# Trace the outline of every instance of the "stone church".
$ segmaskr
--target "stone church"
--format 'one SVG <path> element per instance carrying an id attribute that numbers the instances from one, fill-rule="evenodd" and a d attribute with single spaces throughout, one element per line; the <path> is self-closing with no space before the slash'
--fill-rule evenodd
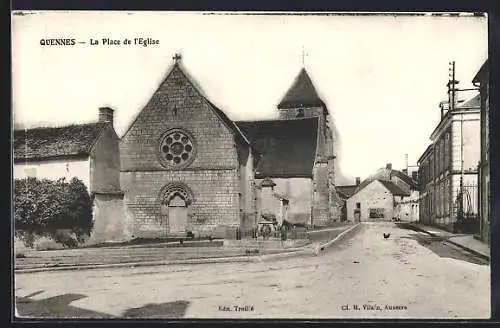
<path id="1" fill-rule="evenodd" d="M 121 168 L 120 181 L 123 192 L 129 227 L 132 237 L 160 237 L 184 235 L 188 232 L 203 236 L 232 237 L 237 229 L 249 229 L 270 217 L 280 222 L 302 223 L 307 225 L 324 226 L 338 219 L 340 204 L 335 190 L 333 136 L 329 124 L 330 117 L 326 106 L 318 95 L 306 70 L 302 69 L 279 105 L 277 120 L 234 122 L 209 100 L 182 66 L 177 55 L 171 70 L 120 140 L 119 147 Z"/>

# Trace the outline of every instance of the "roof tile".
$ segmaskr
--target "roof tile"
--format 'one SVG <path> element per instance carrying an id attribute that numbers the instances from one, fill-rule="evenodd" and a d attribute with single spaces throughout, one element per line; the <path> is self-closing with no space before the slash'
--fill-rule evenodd
<path id="1" fill-rule="evenodd" d="M 88 156 L 95 142 L 103 130 L 109 123 L 99 123 L 78 124 L 60 127 L 40 127 L 31 129 L 14 131 L 14 139 L 13 143 L 14 161 L 39 160 L 51 159 L 65 157 Z"/>

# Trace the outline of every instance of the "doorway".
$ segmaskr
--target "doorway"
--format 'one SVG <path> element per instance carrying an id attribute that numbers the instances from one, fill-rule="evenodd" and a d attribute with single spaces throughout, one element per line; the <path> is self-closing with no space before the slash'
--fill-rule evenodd
<path id="1" fill-rule="evenodd" d="M 192 206 L 194 199 L 192 191 L 187 185 L 182 182 L 171 182 L 164 186 L 160 191 L 159 196 L 161 224 L 164 230 L 164 235 L 169 236 L 170 235 L 174 237 L 183 236 L 193 228 L 191 220 L 192 214 Z"/>
<path id="2" fill-rule="evenodd" d="M 188 220 L 188 209 L 186 201 L 180 194 L 175 194 L 170 200 L 168 204 L 168 217 L 169 233 L 174 234 L 185 233 L 186 231 Z"/>

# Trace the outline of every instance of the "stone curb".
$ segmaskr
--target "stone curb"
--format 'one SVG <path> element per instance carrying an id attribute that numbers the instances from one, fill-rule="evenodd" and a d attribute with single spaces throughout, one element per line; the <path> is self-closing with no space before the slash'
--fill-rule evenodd
<path id="1" fill-rule="evenodd" d="M 491 262 L 491 257 L 485 254 L 468 247 L 462 244 L 455 242 L 450 239 L 454 237 L 452 237 L 444 238 L 446 237 L 441 237 L 444 240 L 469 252 L 477 256 L 487 260 Z M 426 233 L 431 236 L 440 237 L 440 236 L 436 234 L 430 232 L 413 224 L 410 224 L 412 227 L 419 231 Z"/>
<path id="2" fill-rule="evenodd" d="M 130 263 L 102 264 L 71 265 L 65 266 L 43 267 L 20 269 L 16 269 L 14 273 L 30 273 L 54 271 L 71 271 L 97 269 L 130 267 L 128 268 L 139 267 L 171 265 L 202 264 L 219 263 L 255 262 L 255 263 L 277 259 L 282 259 L 296 256 L 312 254 L 312 251 L 308 249 L 300 250 L 287 251 L 279 253 L 262 255 L 263 256 L 240 256 L 221 258 L 207 258 L 183 260 L 161 261 L 138 262 Z"/>
<path id="3" fill-rule="evenodd" d="M 303 249 L 305 250 L 301 250 L 289 252 L 280 253 L 263 255 L 261 256 L 255 256 L 251 258 L 252 262 L 258 262 L 267 261 L 271 260 L 288 258 L 303 255 L 311 255 L 312 251 L 309 249 Z"/>
<path id="4" fill-rule="evenodd" d="M 195 264 L 225 263 L 234 262 L 248 262 L 252 261 L 252 257 L 246 256 L 247 257 L 241 256 L 240 257 L 214 258 L 191 259 L 187 260 L 158 261 L 132 262 L 125 263 L 103 264 L 68 265 L 68 266 L 41 267 L 22 269 L 15 269 L 15 273 L 28 273 L 71 270 L 72 271 L 79 270 L 102 269 L 108 268 L 139 267 L 153 266 L 172 265 Z"/>
<path id="5" fill-rule="evenodd" d="M 113 268 L 157 266 L 168 265 L 202 264 L 219 263 L 253 262 L 255 263 L 277 259 L 281 259 L 304 255 L 310 255 L 314 254 L 314 250 L 310 248 L 311 244 L 307 244 L 302 247 L 290 249 L 283 252 L 258 256 L 242 256 L 210 258 L 191 259 L 185 260 L 157 261 L 125 263 L 105 264 L 68 265 L 66 266 L 41 267 L 21 269 L 15 269 L 14 273 L 31 273 L 55 271 L 68 271 L 98 269 Z M 348 233 L 352 231 L 361 224 L 359 223 L 342 232 L 333 239 L 322 246 L 326 248 L 330 246 L 339 240 Z"/>
<path id="6" fill-rule="evenodd" d="M 361 227 L 361 222 L 358 223 L 342 232 L 338 235 L 332 240 L 327 242 L 324 244 L 320 244 L 324 251 L 325 250 L 342 239 L 347 235 L 352 232 L 355 233 L 358 228 Z"/>

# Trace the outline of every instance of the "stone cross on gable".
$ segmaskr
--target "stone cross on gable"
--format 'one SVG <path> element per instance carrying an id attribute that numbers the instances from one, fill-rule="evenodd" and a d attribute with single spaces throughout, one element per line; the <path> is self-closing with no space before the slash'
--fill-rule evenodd
<path id="1" fill-rule="evenodd" d="M 308 55 L 305 51 L 304 46 L 302 46 L 302 52 L 301 56 L 302 62 L 302 66 L 305 67 L 305 58 L 309 56 Z"/>
<path id="2" fill-rule="evenodd" d="M 177 64 L 181 59 L 182 58 L 180 54 L 177 53 L 171 58 L 174 59 L 175 63 Z"/>

